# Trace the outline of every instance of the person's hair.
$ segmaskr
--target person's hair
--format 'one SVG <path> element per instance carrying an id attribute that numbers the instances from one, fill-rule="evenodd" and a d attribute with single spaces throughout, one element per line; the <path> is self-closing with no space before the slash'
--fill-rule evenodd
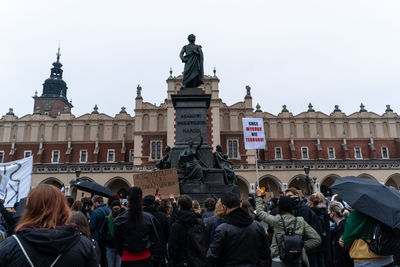
<path id="1" fill-rule="evenodd" d="M 80 211 L 72 211 L 72 213 L 70 221 L 73 224 L 75 224 L 77 229 L 86 237 L 90 239 L 91 237 L 90 229 L 88 221 L 86 216 Z"/>
<path id="2" fill-rule="evenodd" d="M 32 189 L 28 195 L 26 203 L 26 207 L 18 224 L 15 229 L 15 232 L 24 228 L 31 227 L 36 227 L 48 229 L 53 229 L 62 225 L 68 225 L 71 214 L 71 210 L 68 205 L 66 198 L 62 192 L 57 187 L 46 184 L 42 184 L 33 189 Z"/>
<path id="3" fill-rule="evenodd" d="M 215 216 L 219 218 L 223 218 L 226 214 L 222 204 L 221 199 L 218 199 L 218 200 L 215 207 L 214 214 Z"/>
<path id="4" fill-rule="evenodd" d="M 331 211 L 334 212 L 336 216 L 340 218 L 344 217 L 343 211 L 344 213 L 344 208 L 342 204 L 339 202 L 335 201 L 331 201 L 329 204 L 328 208 L 330 212 Z"/>
<path id="5" fill-rule="evenodd" d="M 252 206 L 248 200 L 243 200 L 242 203 L 242 209 L 243 209 L 254 219 L 256 215 L 254 214 L 254 210 Z"/>
<path id="6" fill-rule="evenodd" d="M 311 201 L 314 206 L 316 206 L 320 203 L 324 201 L 324 198 L 322 194 L 320 193 L 313 193 L 313 194 L 309 196 L 308 200 Z"/>
<path id="7" fill-rule="evenodd" d="M 222 203 L 230 209 L 234 208 L 238 208 L 240 205 L 240 201 L 239 197 L 235 194 L 231 192 L 228 192 L 224 193 L 221 199 Z"/>
<path id="8" fill-rule="evenodd" d="M 207 211 L 213 211 L 215 208 L 216 202 L 214 198 L 207 198 L 204 202 L 204 206 Z"/>
<path id="9" fill-rule="evenodd" d="M 192 200 L 190 196 L 187 195 L 183 195 L 179 197 L 178 201 L 178 205 L 181 209 L 182 210 L 188 210 L 192 209 Z"/>
<path id="10" fill-rule="evenodd" d="M 344 200 L 339 196 L 341 195 L 336 194 L 336 196 L 335 194 L 333 198 L 335 198 L 333 200 L 338 202 L 342 202 Z"/>
<path id="11" fill-rule="evenodd" d="M 292 187 L 290 188 L 289 188 L 285 190 L 285 194 L 289 192 L 290 192 L 294 195 L 300 195 L 298 190 Z"/>
<path id="12" fill-rule="evenodd" d="M 192 203 L 192 210 L 196 213 L 194 214 L 201 215 L 202 213 L 202 212 L 199 202 L 197 200 L 193 200 Z"/>
<path id="13" fill-rule="evenodd" d="M 83 206 L 83 203 L 81 201 L 77 200 L 78 201 L 75 201 L 71 208 L 72 211 L 81 211 Z"/>
<path id="14" fill-rule="evenodd" d="M 99 196 L 97 195 L 93 197 L 93 202 L 96 203 L 97 202 L 101 204 L 104 203 L 104 200 L 102 196 Z"/>
<path id="15" fill-rule="evenodd" d="M 134 186 L 129 189 L 128 200 L 129 206 L 128 204 L 129 220 L 134 226 L 137 222 L 139 222 L 142 216 L 142 189 L 139 187 Z"/>
<path id="16" fill-rule="evenodd" d="M 168 199 L 162 199 L 160 203 L 160 205 L 158 209 L 166 213 L 167 217 L 170 217 L 172 213 L 172 205 L 170 200 Z"/>
<path id="17" fill-rule="evenodd" d="M 286 213 L 294 214 L 295 201 L 290 197 L 285 196 L 281 196 L 278 201 L 277 204 L 277 213 L 281 215 L 285 214 Z"/>
<path id="18" fill-rule="evenodd" d="M 74 198 L 72 197 L 67 197 L 67 202 L 69 207 L 71 208 L 74 203 Z"/>

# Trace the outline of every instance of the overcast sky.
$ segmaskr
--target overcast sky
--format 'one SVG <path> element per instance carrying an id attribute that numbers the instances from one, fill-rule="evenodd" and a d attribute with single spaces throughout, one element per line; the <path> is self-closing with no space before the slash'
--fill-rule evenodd
<path id="1" fill-rule="evenodd" d="M 197 43 L 203 46 L 205 74 L 211 74 L 215 65 L 220 82 L 220 96 L 228 106 L 244 99 L 246 85 L 251 85 L 254 108 L 258 101 L 262 110 L 275 114 L 280 112 L 284 103 L 295 114 L 305 111 L 310 101 L 315 109 L 329 114 L 337 103 L 347 115 L 357 111 L 362 101 L 367 110 L 382 114 L 387 104 L 391 105 L 395 112 L 400 113 L 400 0 L 357 1 L 285 0 L 280 1 L 190 0 L 134 1 L 65 0 L 60 1 L 28 0 L 22 1 L 2 0 L 0 6 L 0 115 L 4 115 L 10 106 L 19 117 L 33 112 L 33 96 L 36 89 L 41 94 L 43 81 L 49 77 L 51 65 L 55 60 L 59 41 L 61 41 L 61 60 L 68 89 L 67 95 L 73 102 L 73 114 L 78 116 L 92 111 L 92 107 L 97 103 L 99 111 L 114 116 L 124 105 L 132 116 L 137 85 L 142 84 L 144 101 L 159 104 L 166 98 L 166 81 L 171 66 L 176 76 L 183 71 L 183 65 L 179 58 L 180 49 L 187 43 L 187 34 L 194 33 L 197 37 Z"/>

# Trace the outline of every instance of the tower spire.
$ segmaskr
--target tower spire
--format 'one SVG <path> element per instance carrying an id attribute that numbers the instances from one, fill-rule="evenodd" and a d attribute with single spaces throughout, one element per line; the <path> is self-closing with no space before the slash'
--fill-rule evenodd
<path id="1" fill-rule="evenodd" d="M 56 55 L 57 55 L 57 61 L 58 63 L 61 55 L 60 50 L 60 40 L 59 42 L 58 51 Z"/>

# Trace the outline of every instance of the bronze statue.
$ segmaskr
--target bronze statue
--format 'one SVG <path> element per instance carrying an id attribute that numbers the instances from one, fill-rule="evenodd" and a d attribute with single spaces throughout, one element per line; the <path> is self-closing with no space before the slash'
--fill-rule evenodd
<path id="1" fill-rule="evenodd" d="M 200 159 L 199 150 L 203 142 L 203 138 L 201 136 L 200 144 L 194 148 L 193 145 L 193 140 L 189 139 L 188 143 L 188 147 L 184 149 L 181 153 L 179 157 L 179 168 L 183 170 L 185 175 L 181 182 L 183 183 L 187 181 L 203 183 L 204 173 L 206 166 Z"/>
<path id="2" fill-rule="evenodd" d="M 203 53 L 200 45 L 195 44 L 196 37 L 192 33 L 188 37 L 189 44 L 183 47 L 180 53 L 180 57 L 183 63 L 185 63 L 184 70 L 183 79 L 182 84 L 183 82 L 183 88 L 196 88 L 204 82 L 203 58 Z"/>
<path id="3" fill-rule="evenodd" d="M 171 163 L 170 154 L 171 148 L 168 146 L 166 146 L 164 150 L 165 154 L 165 155 L 160 161 L 156 163 L 156 169 L 159 170 L 167 169 L 171 168 Z"/>
<path id="4" fill-rule="evenodd" d="M 237 180 L 237 177 L 232 167 L 232 163 L 231 162 L 227 160 L 228 156 L 222 154 L 222 147 L 221 145 L 217 145 L 216 150 L 216 152 L 214 152 L 214 168 L 223 169 L 225 174 L 225 183 L 228 184 L 236 184 Z"/>

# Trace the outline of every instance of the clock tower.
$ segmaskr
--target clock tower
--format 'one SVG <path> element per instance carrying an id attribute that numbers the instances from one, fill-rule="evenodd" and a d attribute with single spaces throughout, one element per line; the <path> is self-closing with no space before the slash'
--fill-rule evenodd
<path id="1" fill-rule="evenodd" d="M 67 90 L 68 88 L 66 82 L 62 78 L 63 70 L 61 69 L 62 65 L 59 60 L 61 55 L 60 52 L 60 48 L 58 48 L 57 57 L 57 61 L 52 64 L 51 73 L 49 78 L 44 81 L 43 88 L 42 96 L 38 96 L 35 92 L 34 101 L 34 114 L 48 115 L 52 117 L 56 117 L 61 113 L 68 113 L 71 111 L 72 105 L 67 98 Z"/>

